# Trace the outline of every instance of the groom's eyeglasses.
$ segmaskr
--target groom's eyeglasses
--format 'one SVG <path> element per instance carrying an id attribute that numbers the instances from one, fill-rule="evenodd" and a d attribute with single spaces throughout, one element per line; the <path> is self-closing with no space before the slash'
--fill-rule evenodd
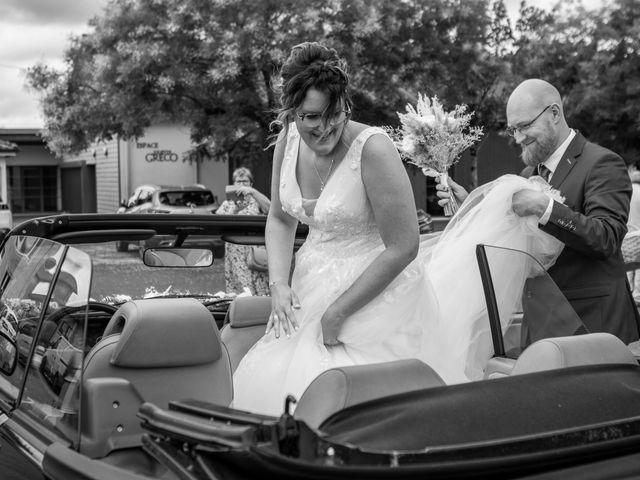
<path id="1" fill-rule="evenodd" d="M 527 130 L 540 118 L 542 114 L 546 112 L 554 104 L 550 104 L 545 107 L 538 115 L 529 122 L 523 125 L 517 126 L 511 126 L 506 128 L 506 133 L 510 136 L 514 137 L 516 132 L 523 134 Z"/>
<path id="2" fill-rule="evenodd" d="M 323 113 L 306 113 L 296 112 L 296 115 L 304 126 L 310 128 L 315 128 L 319 126 L 323 123 Z M 333 126 L 341 123 L 346 121 L 351 113 L 349 109 L 338 111 L 332 118 L 327 118 L 327 125 Z"/>

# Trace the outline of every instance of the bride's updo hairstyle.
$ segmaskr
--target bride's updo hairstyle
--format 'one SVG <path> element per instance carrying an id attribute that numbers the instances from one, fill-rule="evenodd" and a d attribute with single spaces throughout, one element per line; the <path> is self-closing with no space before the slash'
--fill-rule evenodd
<path id="1" fill-rule="evenodd" d="M 285 61 L 280 72 L 281 82 L 274 86 L 274 91 L 279 95 L 280 107 L 276 110 L 277 118 L 272 122 L 272 126 L 276 125 L 287 128 L 289 123 L 294 120 L 295 111 L 302 103 L 308 90 L 312 88 L 329 94 L 329 105 L 323 114 L 323 118 L 331 118 L 341 110 L 345 109 L 350 111 L 352 106 L 347 90 L 349 79 L 346 70 L 346 62 L 339 57 L 336 50 L 322 45 L 316 42 L 305 42 L 293 47 L 289 56 Z"/>

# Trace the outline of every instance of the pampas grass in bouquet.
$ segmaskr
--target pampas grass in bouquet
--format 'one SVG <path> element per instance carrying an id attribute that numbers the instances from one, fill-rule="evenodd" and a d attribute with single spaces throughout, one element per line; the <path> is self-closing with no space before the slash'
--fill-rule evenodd
<path id="1" fill-rule="evenodd" d="M 405 113 L 397 113 L 402 125 L 398 128 L 386 128 L 403 159 L 419 167 L 426 176 L 440 177 L 440 182 L 448 188 L 448 169 L 457 162 L 462 152 L 478 141 L 483 135 L 482 127 L 469 127 L 473 112 L 467 113 L 467 105 L 458 105 L 451 111 L 446 112 L 436 96 L 431 98 L 419 93 L 416 107 L 408 103 Z M 459 207 L 452 194 L 451 201 L 444 206 L 444 214 L 451 217 Z"/>

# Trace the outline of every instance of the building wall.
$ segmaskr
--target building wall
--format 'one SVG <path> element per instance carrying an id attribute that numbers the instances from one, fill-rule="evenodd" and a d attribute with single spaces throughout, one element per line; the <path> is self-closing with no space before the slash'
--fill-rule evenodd
<path id="1" fill-rule="evenodd" d="M 114 139 L 106 142 L 98 142 L 78 154 L 65 156 L 60 163 L 60 168 L 80 168 L 91 165 L 95 166 L 95 191 L 85 190 L 84 194 L 94 196 L 94 199 L 83 199 L 84 204 L 96 204 L 96 213 L 115 213 L 120 203 L 118 177 L 118 141 Z M 79 184 L 76 195 L 82 195 Z"/>
<path id="2" fill-rule="evenodd" d="M 144 135 L 139 138 L 120 143 L 120 189 L 122 198 L 128 198 L 138 185 L 149 183 L 175 185 L 200 183 L 211 189 L 219 200 L 224 198 L 224 189 L 229 175 L 227 162 L 217 161 L 192 162 L 184 159 L 184 155 L 191 147 L 189 128 L 177 126 L 173 124 L 158 124 L 147 129 Z"/>
<path id="3" fill-rule="evenodd" d="M 201 183 L 209 187 L 217 198 L 219 204 L 225 200 L 225 187 L 229 182 L 229 178 L 230 174 L 229 169 L 229 164 L 227 160 L 218 161 L 210 159 L 200 162 L 198 166 L 199 176 L 198 183 Z M 268 190 L 262 193 L 269 195 Z"/>
<path id="4" fill-rule="evenodd" d="M 22 166 L 49 165 L 57 165 L 59 161 L 50 151 L 45 148 L 44 144 L 39 145 L 20 145 L 20 149 L 15 156 L 8 163 L 8 165 Z"/>
<path id="5" fill-rule="evenodd" d="M 137 186 L 144 184 L 179 185 L 200 183 L 210 188 L 220 201 L 224 198 L 224 189 L 229 175 L 227 162 L 206 161 L 200 163 L 183 160 L 184 155 L 191 147 L 190 134 L 187 128 L 166 123 L 149 127 L 143 136 L 137 139 L 121 140 L 115 139 L 104 142 L 98 142 L 79 154 L 66 156 L 60 164 L 60 168 L 77 168 L 83 165 L 95 165 L 96 189 L 96 213 L 115 213 L 121 202 L 130 197 Z"/>
<path id="6" fill-rule="evenodd" d="M 28 128 L 26 129 L 20 128 L 13 128 L 9 129 L 0 129 L 0 139 L 14 143 L 19 147 L 14 156 L 0 158 L 0 197 L 13 208 L 13 202 L 20 199 L 12 199 L 8 186 L 7 168 L 12 167 L 57 167 L 60 160 L 48 149 L 42 140 L 39 129 Z M 14 221 L 20 221 L 24 218 L 36 216 L 47 215 L 56 212 L 51 210 L 44 211 L 38 210 L 39 211 L 20 212 L 14 211 Z M 59 182 L 58 184 L 57 198 L 60 199 Z"/>
<path id="7" fill-rule="evenodd" d="M 112 213 L 117 211 L 121 200 L 119 177 L 119 143 L 116 138 L 103 144 L 97 149 L 96 156 L 96 181 L 97 213 Z"/>

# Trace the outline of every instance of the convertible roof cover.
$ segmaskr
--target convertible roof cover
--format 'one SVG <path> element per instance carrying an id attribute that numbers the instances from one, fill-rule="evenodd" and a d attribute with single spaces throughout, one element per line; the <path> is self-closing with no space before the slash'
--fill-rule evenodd
<path id="1" fill-rule="evenodd" d="M 451 447 L 480 442 L 496 442 L 557 432 L 640 417 L 640 366 L 626 365 L 598 365 L 585 367 L 577 367 L 423 390 L 389 397 L 357 405 L 338 412 L 325 421 L 320 428 L 332 442 L 355 445 L 363 449 L 379 450 L 414 451 L 431 447 Z"/>
<path id="2" fill-rule="evenodd" d="M 28 235 L 62 241 L 74 239 L 85 236 L 97 239 L 102 237 L 102 241 L 113 241 L 113 236 L 106 232 L 110 231 L 125 237 L 128 229 L 130 235 L 137 236 L 144 230 L 161 235 L 181 234 L 196 235 L 227 235 L 259 237 L 263 240 L 267 217 L 263 215 L 176 214 L 65 214 L 28 220 L 14 227 L 9 235 Z M 304 238 L 308 231 L 308 226 L 300 224 L 297 228 L 296 237 Z M 256 241 L 250 242 L 248 240 L 244 243 L 260 243 Z"/>

